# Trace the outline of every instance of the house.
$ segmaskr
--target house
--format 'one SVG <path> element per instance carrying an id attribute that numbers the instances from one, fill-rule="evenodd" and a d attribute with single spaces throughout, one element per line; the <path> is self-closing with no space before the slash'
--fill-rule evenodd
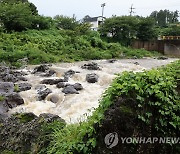
<path id="1" fill-rule="evenodd" d="M 95 31 L 97 31 L 102 22 L 107 18 L 101 16 L 95 17 L 85 16 L 84 21 L 84 22 L 92 24 L 91 25 L 91 29 Z"/>

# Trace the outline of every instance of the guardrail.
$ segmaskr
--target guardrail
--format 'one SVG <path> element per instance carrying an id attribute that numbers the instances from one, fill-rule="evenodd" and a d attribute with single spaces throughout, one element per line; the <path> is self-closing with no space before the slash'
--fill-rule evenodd
<path id="1" fill-rule="evenodd" d="M 180 36 L 161 36 L 161 40 L 180 40 Z"/>

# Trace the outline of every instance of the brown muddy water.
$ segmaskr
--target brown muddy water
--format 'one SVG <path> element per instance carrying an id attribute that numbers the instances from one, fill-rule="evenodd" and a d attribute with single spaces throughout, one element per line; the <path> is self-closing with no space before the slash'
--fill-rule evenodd
<path id="1" fill-rule="evenodd" d="M 93 110 L 98 107 L 101 97 L 103 93 L 108 87 L 116 76 L 115 74 L 120 73 L 124 71 L 131 71 L 138 72 L 168 64 L 175 60 L 171 58 L 164 60 L 159 60 L 151 58 L 146 58 L 142 59 L 126 59 L 118 60 L 110 64 L 108 60 L 103 60 L 87 61 L 72 63 L 66 63 L 54 64 L 49 68 L 56 71 L 55 75 L 51 77 L 42 77 L 38 75 L 32 74 L 31 73 L 36 66 L 28 66 L 21 70 L 27 73 L 26 78 L 28 79 L 28 83 L 32 84 L 31 90 L 20 92 L 20 94 L 26 103 L 13 109 L 8 113 L 23 112 L 32 112 L 37 115 L 39 115 L 42 113 L 50 113 L 59 115 L 62 118 L 68 123 L 74 123 L 82 121 L 86 119 L 87 115 L 91 115 Z M 66 94 L 62 93 L 62 88 L 57 88 L 56 85 L 47 85 L 45 86 L 52 90 L 52 93 L 47 96 L 44 101 L 38 101 L 37 97 L 37 92 L 35 88 L 38 86 L 43 79 L 55 79 L 63 77 L 64 72 L 71 70 L 69 69 L 80 72 L 75 74 L 69 79 L 68 83 L 72 84 L 79 83 L 83 85 L 83 90 L 79 91 L 79 94 Z M 81 66 L 91 62 L 96 62 L 102 70 L 90 70 L 82 69 Z M 98 82 L 94 83 L 88 83 L 86 80 L 86 75 L 90 73 L 96 73 L 99 77 Z M 58 100 L 58 102 L 54 103 L 50 101 L 50 98 L 55 96 Z"/>

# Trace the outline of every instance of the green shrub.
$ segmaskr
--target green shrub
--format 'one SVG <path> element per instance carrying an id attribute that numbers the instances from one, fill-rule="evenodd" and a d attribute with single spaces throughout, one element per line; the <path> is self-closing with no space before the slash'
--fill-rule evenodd
<path id="1" fill-rule="evenodd" d="M 102 40 L 98 32 L 94 32 L 90 31 L 83 35 L 75 33 L 77 31 L 67 30 L 62 30 L 51 29 L 47 30 L 28 30 L 23 32 L 5 33 L 1 33 L 0 42 L 0 60 L 3 61 L 8 62 L 20 68 L 20 63 L 17 63 L 18 60 L 24 58 L 28 58 L 30 64 L 34 64 L 54 62 L 54 63 L 62 61 L 70 62 L 74 61 L 96 59 L 121 58 L 122 54 L 126 57 L 130 58 L 134 56 L 140 58 L 146 56 L 154 56 L 158 54 L 150 52 L 145 50 L 141 50 L 128 48 L 122 46 L 118 43 L 108 43 Z"/>

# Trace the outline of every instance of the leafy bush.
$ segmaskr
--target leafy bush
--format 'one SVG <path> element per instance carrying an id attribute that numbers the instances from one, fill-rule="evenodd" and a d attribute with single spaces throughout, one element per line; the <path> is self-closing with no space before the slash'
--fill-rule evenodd
<path id="1" fill-rule="evenodd" d="M 121 58 L 122 56 L 130 58 L 136 56 L 139 58 L 146 56 L 154 56 L 159 54 L 157 53 L 149 52 L 145 50 L 136 50 L 129 48 L 124 47 L 117 43 L 107 43 L 101 39 L 99 33 L 95 32 L 88 32 L 83 35 L 75 31 L 69 30 L 61 30 L 52 29 L 48 30 L 40 30 L 42 31 L 34 30 L 28 30 L 23 32 L 5 33 L 1 33 L 0 42 L 0 60 L 5 61 L 18 66 L 21 65 L 16 61 L 23 58 L 28 58 L 30 64 L 48 63 L 57 62 L 70 62 L 82 60 L 98 59 Z"/>

